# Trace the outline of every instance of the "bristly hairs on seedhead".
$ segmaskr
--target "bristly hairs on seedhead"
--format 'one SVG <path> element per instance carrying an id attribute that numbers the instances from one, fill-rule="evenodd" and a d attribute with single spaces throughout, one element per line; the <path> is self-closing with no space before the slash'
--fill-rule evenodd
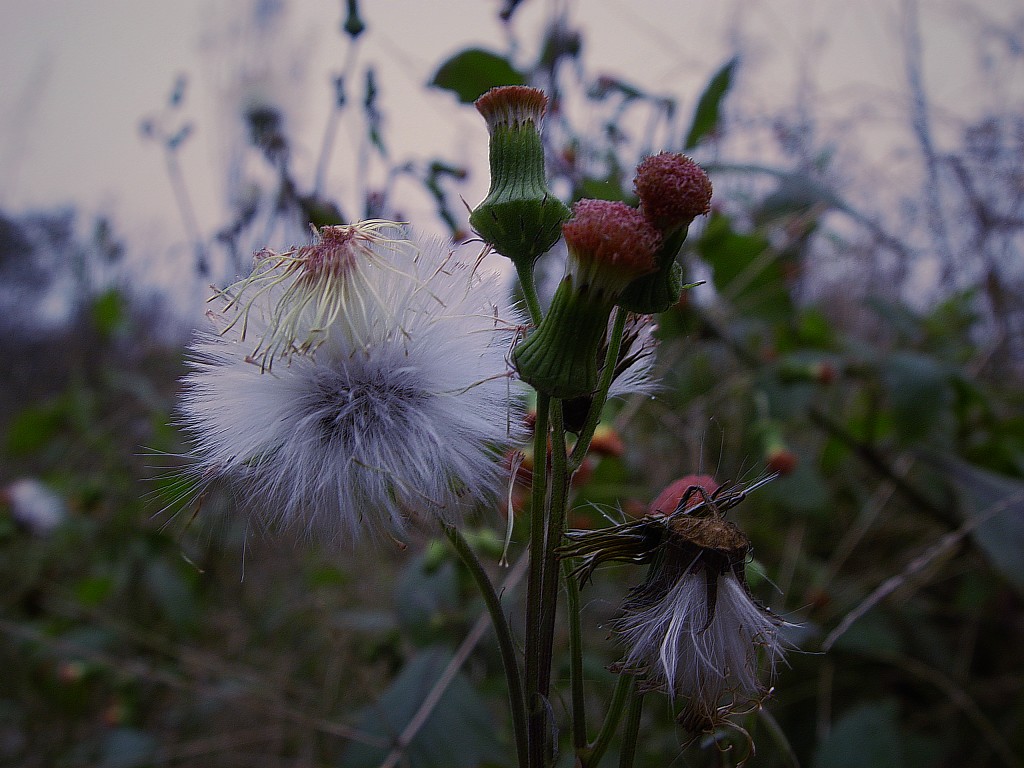
<path id="1" fill-rule="evenodd" d="M 245 284 L 254 291 L 244 304 L 227 294 L 226 328 L 200 333 L 190 348 L 192 370 L 184 379 L 180 405 L 181 423 L 194 438 L 191 473 L 202 489 L 212 481 L 224 479 L 240 492 L 256 523 L 280 522 L 326 542 L 353 540 L 362 532 L 397 539 L 418 523 L 434 519 L 456 524 L 470 510 L 493 502 L 506 472 L 500 457 L 522 437 L 508 427 L 522 423 L 520 392 L 511 386 L 506 350 L 521 319 L 511 307 L 499 276 L 458 260 L 446 244 L 433 243 L 425 247 L 376 234 L 398 225 L 371 221 L 342 232 L 331 230 L 321 245 L 338 235 L 341 248 L 357 247 L 362 257 L 349 271 L 322 278 L 331 283 L 357 275 L 346 288 L 318 283 L 309 267 L 336 255 L 309 255 L 281 263 L 287 277 L 257 266 L 259 276 Z M 260 339 L 264 357 L 255 359 L 241 335 L 245 331 Z M 288 364 L 269 368 L 275 354 L 288 358 Z"/>
<path id="2" fill-rule="evenodd" d="M 403 269 L 401 261 L 412 261 L 416 251 L 402 234 L 401 224 L 384 220 L 368 220 L 354 224 L 312 228 L 314 242 L 279 254 L 264 248 L 256 254 L 251 274 L 214 294 L 208 301 L 223 300 L 222 313 L 239 310 L 220 331 L 225 334 L 241 323 L 240 339 L 245 340 L 249 332 L 250 316 L 253 310 L 268 311 L 260 307 L 260 300 L 268 293 L 276 293 L 276 300 L 261 324 L 265 327 L 250 356 L 265 369 L 271 369 L 276 358 L 312 352 L 325 341 L 329 331 L 359 328 L 367 312 L 388 311 L 374 289 L 373 270 Z"/>

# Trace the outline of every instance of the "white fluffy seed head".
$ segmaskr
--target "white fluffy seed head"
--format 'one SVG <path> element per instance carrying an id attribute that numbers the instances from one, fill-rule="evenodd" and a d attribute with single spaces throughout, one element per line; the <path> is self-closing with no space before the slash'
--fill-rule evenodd
<path id="1" fill-rule="evenodd" d="M 282 294 L 290 286 L 272 285 L 249 302 L 233 301 L 220 332 L 201 332 L 191 347 L 192 370 L 183 381 L 180 419 L 194 438 L 194 473 L 200 478 L 228 478 L 241 492 L 257 523 L 285 523 L 332 542 L 356 538 L 361 531 L 400 537 L 414 523 L 433 518 L 455 523 L 466 511 L 494 500 L 502 482 L 504 449 L 522 436 L 511 432 L 521 421 L 519 399 L 511 388 L 506 354 L 519 319 L 513 314 L 498 278 L 462 264 L 440 243 L 421 249 L 397 248 L 389 241 L 361 273 L 357 291 L 346 293 L 350 308 L 333 316 L 334 327 L 318 329 L 316 344 L 287 356 L 271 368 L 252 356 L 252 343 L 243 339 L 238 314 L 245 310 L 248 336 L 273 339 Z M 325 317 L 313 301 L 296 316 L 297 298 L 288 294 L 290 332 L 300 339 Z"/>
<path id="2" fill-rule="evenodd" d="M 700 727 L 717 725 L 726 714 L 747 703 L 758 701 L 767 691 L 761 681 L 762 667 L 767 667 L 769 676 L 774 675 L 775 665 L 782 657 L 786 645 L 778 633 L 782 621 L 756 604 L 736 577 L 731 572 L 717 578 L 717 599 L 710 623 L 707 581 L 704 571 L 691 569 L 682 576 L 660 600 L 629 600 L 616 627 L 628 649 L 623 665 L 625 670 L 644 671 L 656 685 L 686 700 L 682 721 Z"/>

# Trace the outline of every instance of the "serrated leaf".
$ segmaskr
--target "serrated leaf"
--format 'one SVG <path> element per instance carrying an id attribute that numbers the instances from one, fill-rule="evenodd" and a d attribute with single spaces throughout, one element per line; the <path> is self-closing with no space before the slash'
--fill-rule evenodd
<path id="1" fill-rule="evenodd" d="M 482 49 L 467 49 L 455 55 L 442 64 L 432 79 L 429 85 L 454 92 L 462 103 L 472 103 L 490 88 L 505 85 L 524 85 L 527 79 L 506 58 Z"/>
<path id="2" fill-rule="evenodd" d="M 706 136 L 716 130 L 719 120 L 721 103 L 731 86 L 733 74 L 738 62 L 738 57 L 733 57 L 714 74 L 705 88 L 698 102 L 691 125 L 684 144 L 684 149 L 692 149 Z"/>
<path id="3" fill-rule="evenodd" d="M 469 768 L 483 764 L 509 765 L 510 748 L 495 737 L 495 726 L 488 707 L 460 672 L 452 680 L 404 752 L 401 764 L 413 768 Z M 358 727 L 360 731 L 390 746 L 402 733 L 441 676 L 452 656 L 445 648 L 433 647 L 420 652 L 409 661 L 376 704 L 363 711 Z M 377 768 L 389 752 L 391 747 L 378 747 L 352 742 L 342 755 L 341 765 L 345 768 Z"/>

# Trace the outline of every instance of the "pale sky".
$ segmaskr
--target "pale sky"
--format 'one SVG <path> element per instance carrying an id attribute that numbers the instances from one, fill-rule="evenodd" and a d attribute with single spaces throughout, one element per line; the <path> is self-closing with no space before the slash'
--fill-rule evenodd
<path id="1" fill-rule="evenodd" d="M 245 94 L 227 87 L 225 74 L 245 62 L 257 83 L 286 108 L 298 175 L 310 184 L 330 101 L 330 76 L 341 68 L 348 42 L 339 34 L 342 0 L 304 0 L 290 3 L 285 30 L 279 39 L 258 41 L 236 29 L 258 0 L 40 0 L 0 5 L 0 207 L 10 211 L 74 203 L 87 213 L 107 212 L 133 244 L 148 243 L 151 256 L 187 243 L 158 145 L 140 139 L 139 120 L 159 113 L 177 74 L 186 74 L 191 82 L 182 113 L 196 128 L 179 157 L 202 231 L 210 233 L 225 221 L 224 174 L 228 143 L 225 125 Z M 524 47 L 537 45 L 531 34 L 556 5 L 568 6 L 571 22 L 584 32 L 583 63 L 589 73 L 613 73 L 655 92 L 675 97 L 688 113 L 709 76 L 740 43 L 748 54 L 733 96 L 748 114 L 767 114 L 793 102 L 798 86 L 814 96 L 810 105 L 839 140 L 858 145 L 878 161 L 881 175 L 900 141 L 907 141 L 904 73 L 899 34 L 903 0 L 731 0 L 594 0 L 554 3 L 549 0 L 527 0 L 515 17 L 515 30 Z M 441 157 L 479 169 L 467 184 L 467 198 L 486 192 L 486 131 L 472 107 L 458 106 L 451 94 L 421 88 L 444 58 L 470 44 L 504 52 L 507 38 L 497 16 L 500 0 L 363 0 L 361 8 L 368 27 L 358 51 L 357 72 L 372 62 L 377 67 L 386 138 L 396 157 Z M 940 129 L 987 102 L 1024 101 L 1024 77 L 1003 83 L 1004 93 L 980 93 L 978 87 L 979 54 L 968 37 L 979 23 L 956 2 L 920 0 L 926 79 Z M 344 201 L 353 197 L 353 133 L 342 123 L 326 191 Z M 971 5 L 997 21 L 1021 15 L 1014 0 L 976 0 Z M 428 201 L 411 199 L 409 215 L 431 217 Z M 361 83 L 349 97 L 359 100 Z"/>

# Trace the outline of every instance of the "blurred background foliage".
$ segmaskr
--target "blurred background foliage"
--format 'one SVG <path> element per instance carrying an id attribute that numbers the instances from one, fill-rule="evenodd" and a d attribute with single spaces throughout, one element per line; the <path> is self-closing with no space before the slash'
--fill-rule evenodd
<path id="1" fill-rule="evenodd" d="M 928 243 L 911 242 L 848 202 L 827 150 L 779 115 L 776 147 L 763 165 L 729 163 L 722 141 L 743 128 L 742 105 L 728 101 L 743 55 L 708 67 L 704 93 L 690 105 L 581 68 L 582 34 L 556 13 L 532 62 L 509 51 L 467 49 L 438 64 L 430 84 L 467 104 L 492 85 L 529 82 L 552 99 L 545 131 L 553 187 L 562 195 L 632 200 L 632 170 L 643 155 L 663 149 L 693 153 L 717 185 L 713 214 L 692 230 L 681 260 L 698 286 L 658 319 L 663 390 L 654 398 L 615 402 L 595 451 L 576 480 L 572 525 L 590 528 L 638 512 L 676 477 L 700 471 L 743 482 L 774 470 L 782 476 L 747 500 L 734 514 L 755 544 L 752 587 L 764 602 L 792 622 L 793 652 L 765 709 L 740 719 L 758 744 L 751 765 L 829 768 L 1024 765 L 1024 269 L 1024 121 L 1007 111 L 966 126 L 956 151 L 922 156 L 946 216 L 931 221 Z M 0 764 L 24 766 L 511 766 L 500 660 L 469 577 L 440 540 L 334 551 L 249 527 L 242 499 L 212 492 L 196 515 L 173 472 L 186 445 L 173 426 L 176 381 L 185 369 L 173 306 L 121 278 L 118 266 L 126 247 L 110 219 L 83 225 L 72 209 L 0 215 L 0 378 L 0 480 L 5 485 L 0 531 Z M 374 155 L 388 167 L 385 184 L 344 205 L 322 192 L 337 123 L 328 126 L 315 179 L 295 178 L 289 160 L 293 147 L 276 104 L 252 104 L 244 114 L 249 149 L 270 173 L 237 197 L 235 214 L 211 241 L 199 235 L 176 157 L 192 131 L 180 114 L 188 82 L 175 82 L 164 112 L 141 123 L 142 134 L 164 151 L 199 279 L 219 281 L 244 270 L 252 251 L 279 235 L 299 242 L 310 227 L 401 213 L 393 207 L 394 184 L 411 179 L 434 204 L 438 219 L 457 240 L 469 236 L 458 185 L 470 171 L 442 158 L 409 160 L 390 156 L 383 119 L 415 119 L 380 102 L 374 70 L 350 68 L 336 77 L 332 121 L 351 115 L 363 128 L 357 156 Z M 669 702 L 650 697 L 638 765 L 734 766 L 747 750 L 736 730 L 695 741 L 674 724 Z M 623 568 L 601 571 L 584 591 L 590 704 L 595 719 L 611 695 L 616 647 L 606 628 L 625 592 L 642 574 Z M 504 524 L 493 512 L 468 534 L 492 568 L 513 617 L 519 616 L 521 567 L 498 568 Z M 921 302 L 909 266 L 925 252 L 942 276 L 940 294 Z M 354 48 L 367 27 L 354 0 L 344 3 L 340 31 Z M 510 0 L 499 12 L 511 21 L 520 3 Z M 513 560 L 527 535 L 517 521 Z"/>

